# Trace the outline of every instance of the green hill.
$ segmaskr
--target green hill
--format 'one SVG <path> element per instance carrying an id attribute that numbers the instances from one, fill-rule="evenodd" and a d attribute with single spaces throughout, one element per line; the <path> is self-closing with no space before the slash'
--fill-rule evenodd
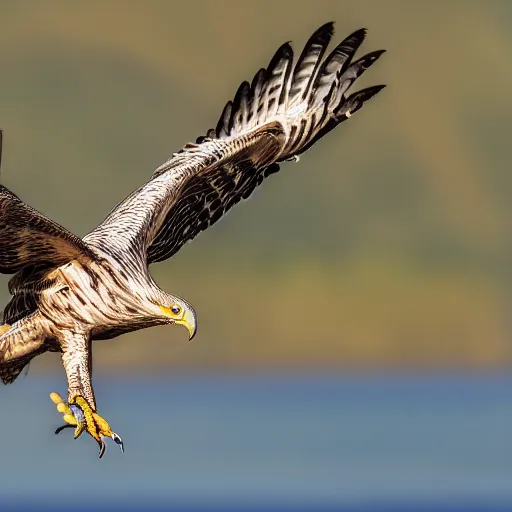
<path id="1" fill-rule="evenodd" d="M 287 165 L 259 189 L 252 200 L 236 208 L 226 219 L 185 247 L 173 260 L 156 266 L 153 273 L 162 287 L 188 298 L 198 309 L 200 328 L 196 343 L 189 346 L 181 342 L 186 333 L 170 328 L 141 332 L 95 347 L 98 364 L 126 367 L 295 365 L 302 366 L 501 366 L 511 364 L 511 289 L 512 229 L 510 125 L 512 121 L 512 6 L 506 1 L 477 2 L 463 1 L 267 2 L 237 2 L 3 2 L 0 23 L 0 125 L 5 131 L 2 182 L 31 204 L 81 236 L 103 219 L 111 207 L 148 178 L 152 170 L 183 144 L 215 125 L 220 111 L 242 80 L 251 78 L 282 42 L 292 38 L 296 52 L 319 24 L 332 19 L 337 22 L 337 39 L 364 25 L 370 30 L 363 51 L 387 48 L 388 52 L 357 86 L 386 83 L 390 86 L 363 110 L 307 153 L 298 165 Z M 54 355 L 34 365 L 38 370 L 57 363 Z M 1 299 L 8 299 L 4 286 Z"/>

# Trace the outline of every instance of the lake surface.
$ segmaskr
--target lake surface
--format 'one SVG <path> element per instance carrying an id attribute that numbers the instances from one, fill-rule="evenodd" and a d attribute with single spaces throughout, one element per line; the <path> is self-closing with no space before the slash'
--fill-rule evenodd
<path id="1" fill-rule="evenodd" d="M 124 456 L 111 441 L 101 462 L 97 458 L 97 444 L 86 435 L 74 442 L 71 429 L 55 436 L 52 431 L 62 423 L 48 396 L 52 390 L 65 394 L 65 378 L 42 378 L 31 374 L 9 387 L 1 388 L 0 509 L 19 508 L 85 509 L 172 508 L 178 510 L 417 510 L 512 510 L 512 377 L 504 374 L 485 375 L 449 374 L 423 376 L 405 375 L 307 375 L 267 373 L 243 376 L 202 374 L 153 379 L 95 375 L 98 408 L 124 440 L 126 448 Z"/>

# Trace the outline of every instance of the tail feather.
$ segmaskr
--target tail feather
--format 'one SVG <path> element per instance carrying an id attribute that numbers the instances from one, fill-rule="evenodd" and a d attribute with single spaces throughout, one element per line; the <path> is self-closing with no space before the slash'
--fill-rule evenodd
<path id="1" fill-rule="evenodd" d="M 260 69 L 254 77 L 251 84 L 243 81 L 234 98 L 226 104 L 215 130 L 208 130 L 207 138 L 224 139 L 236 138 L 274 122 L 280 123 L 286 136 L 284 145 L 277 161 L 290 160 L 310 148 L 313 144 L 339 124 L 350 117 L 362 107 L 364 103 L 380 91 L 385 86 L 376 86 L 348 95 L 350 89 L 354 83 L 386 50 L 380 50 L 369 53 L 353 62 L 354 55 L 366 37 L 366 29 L 359 29 L 348 36 L 324 58 L 334 31 L 334 24 L 330 22 L 317 29 L 309 39 L 295 64 L 293 49 L 289 43 L 283 44 L 277 51 L 266 69 Z"/>
<path id="2" fill-rule="evenodd" d="M 14 323 L 5 333 L 0 336 L 0 379 L 6 384 L 13 382 L 19 375 L 32 358 L 44 352 L 50 348 L 44 343 L 46 338 L 45 331 L 47 327 L 48 320 L 38 312 L 35 312 Z"/>
<path id="3" fill-rule="evenodd" d="M 37 350 L 30 354 L 26 356 L 15 361 L 10 362 L 0 366 L 0 380 L 5 384 L 12 384 L 19 376 L 25 369 L 26 371 L 25 376 L 28 372 L 30 363 L 33 358 L 40 354 L 45 352 L 46 348 Z"/>

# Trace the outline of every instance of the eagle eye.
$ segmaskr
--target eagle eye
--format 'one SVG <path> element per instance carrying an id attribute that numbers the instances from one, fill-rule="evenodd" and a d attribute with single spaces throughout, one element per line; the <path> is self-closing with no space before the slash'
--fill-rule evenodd
<path id="1" fill-rule="evenodd" d="M 175 315 L 179 315 L 181 312 L 181 307 L 177 305 L 173 305 L 171 308 L 171 312 Z"/>

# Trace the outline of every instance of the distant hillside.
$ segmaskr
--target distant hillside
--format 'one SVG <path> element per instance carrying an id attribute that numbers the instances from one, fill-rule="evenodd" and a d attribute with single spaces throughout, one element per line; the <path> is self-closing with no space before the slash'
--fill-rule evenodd
<path id="1" fill-rule="evenodd" d="M 236 208 L 225 220 L 185 247 L 174 260 L 156 266 L 153 273 L 162 287 L 187 297 L 198 309 L 200 325 L 198 340 L 188 347 L 183 331 L 171 328 L 142 332 L 96 346 L 97 364 L 121 366 L 226 366 L 285 365 L 350 367 L 415 366 L 504 366 L 512 361 L 511 295 L 512 229 L 510 125 L 512 121 L 512 6 L 505 2 L 441 2 L 425 1 L 307 2 L 288 0 L 279 2 L 36 2 L 5 3 L 0 20 L 0 125 L 5 131 L 2 182 L 37 208 L 82 236 L 95 226 L 116 202 L 150 177 L 152 170 L 183 144 L 214 126 L 225 102 L 233 96 L 239 83 L 267 64 L 278 45 L 291 38 L 298 53 L 311 31 L 330 19 L 337 21 L 336 41 L 364 25 L 370 30 L 362 52 L 385 48 L 389 51 L 357 86 L 386 83 L 390 86 L 353 118 L 323 140 L 296 165 L 289 165 L 263 185 L 252 200 Z M 57 361 L 54 355 L 33 366 L 41 370 Z M 1 299 L 9 299 L 3 286 Z"/>

